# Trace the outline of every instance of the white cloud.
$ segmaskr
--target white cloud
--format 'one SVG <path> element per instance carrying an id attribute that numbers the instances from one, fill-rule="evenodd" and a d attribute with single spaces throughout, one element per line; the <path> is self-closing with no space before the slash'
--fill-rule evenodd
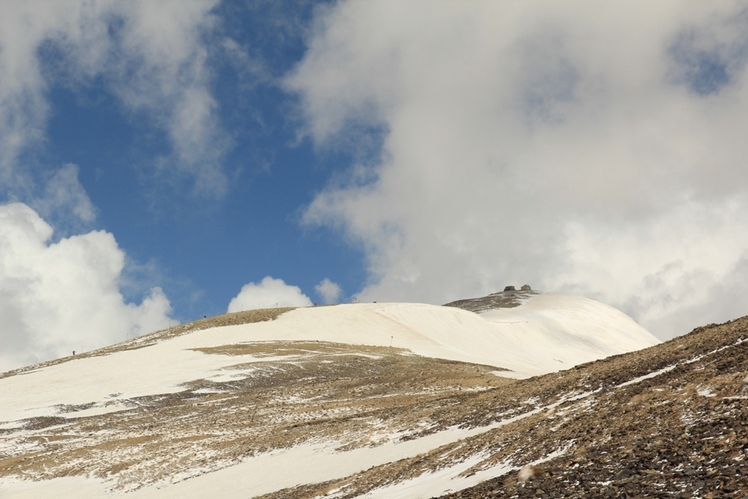
<path id="1" fill-rule="evenodd" d="M 84 87 L 95 79 L 104 83 L 120 100 L 128 111 L 145 115 L 166 132 L 173 152 L 173 158 L 163 158 L 159 165 L 167 165 L 170 173 L 179 172 L 194 179 L 196 191 L 219 196 L 226 190 L 226 179 L 219 163 L 228 143 L 218 123 L 215 102 L 209 91 L 211 74 L 207 64 L 208 57 L 203 38 L 216 22 L 210 12 L 218 0 L 135 1 L 131 2 L 69 0 L 43 3 L 7 2 L 0 5 L 0 183 L 7 188 L 21 188 L 29 181 L 16 164 L 21 151 L 42 140 L 50 111 L 45 92 L 55 84 L 65 84 L 75 88 Z"/>
<path id="2" fill-rule="evenodd" d="M 117 65 L 115 73 L 117 78 L 114 90 L 129 108 L 151 114 L 167 130 L 176 158 L 165 162 L 194 177 L 196 190 L 208 194 L 221 194 L 227 189 L 226 180 L 220 164 L 221 157 L 229 144 L 218 123 L 217 104 L 210 91 L 211 75 L 208 65 L 208 52 L 202 37 L 217 21 L 210 13 L 219 0 L 206 0 L 151 2 L 141 1 L 122 11 L 125 24 L 122 30 L 122 42 L 119 48 L 127 63 Z"/>
<path id="3" fill-rule="evenodd" d="M 221 196 L 227 187 L 220 161 L 227 145 L 210 91 L 211 77 L 205 40 L 216 23 L 211 12 L 218 0 L 148 1 L 119 2 L 108 0 L 64 0 L 57 2 L 6 2 L 0 5 L 0 198 L 28 203 L 2 206 L 0 233 L 0 314 L 3 318 L 0 363 L 2 369 L 79 350 L 86 350 L 169 325 L 170 302 L 159 288 L 152 288 L 138 305 L 123 298 L 125 256 L 111 234 L 101 231 L 80 234 L 93 225 L 97 213 L 79 179 L 77 166 L 70 164 L 60 167 L 30 167 L 22 162 L 23 154 L 44 145 L 47 122 L 52 112 L 47 93 L 60 85 L 77 93 L 91 86 L 101 86 L 118 98 L 125 112 L 147 120 L 169 138 L 170 156 L 154 160 L 159 177 L 185 177 L 193 182 L 197 193 Z M 58 231 L 53 244 L 51 223 Z"/>
<path id="4" fill-rule="evenodd" d="M 4 319 L 0 328 L 0 371 L 54 358 L 100 347 L 168 326 L 171 307 L 167 298 L 159 288 L 152 288 L 139 304 L 126 302 L 120 292 L 119 279 L 124 266 L 125 256 L 110 233 L 99 231 L 64 238 L 53 244 L 48 243 L 54 231 L 35 211 L 21 203 L 0 206 L 0 316 Z"/>
<path id="5" fill-rule="evenodd" d="M 63 227 L 65 233 L 70 229 L 74 230 L 90 227 L 96 217 L 96 211 L 88 195 L 78 179 L 78 167 L 73 164 L 67 164 L 58 170 L 50 174 L 43 184 L 40 195 L 29 201 L 29 205 L 42 217 L 56 226 L 59 232 Z"/>
<path id="6" fill-rule="evenodd" d="M 320 146 L 338 145 L 372 128 L 385 131 L 380 159 L 352 166 L 350 181 L 333 183 L 307 207 L 304 223 L 340 227 L 366 250 L 372 282 L 358 298 L 439 302 L 495 291 L 507 284 L 528 283 L 539 289 L 582 292 L 622 308 L 663 338 L 704 323 L 746 314 L 748 304 L 706 292 L 748 282 L 743 249 L 748 238 L 748 170 L 744 166 L 748 143 L 740 137 L 748 115 L 748 19 L 738 3 L 657 2 L 635 3 L 472 2 L 470 8 L 451 2 L 372 2 L 359 0 L 339 3 L 321 14 L 303 60 L 286 80 L 286 88 L 298 94 L 309 136 Z"/>
<path id="7" fill-rule="evenodd" d="M 315 290 L 318 294 L 323 300 L 325 304 L 334 303 L 338 300 L 340 296 L 342 291 L 339 285 L 325 277 L 320 283 L 315 286 Z"/>
<path id="8" fill-rule="evenodd" d="M 286 284 L 283 280 L 266 276 L 260 283 L 249 283 L 243 286 L 238 295 L 231 300 L 228 306 L 227 312 L 231 313 L 246 310 L 281 307 L 303 307 L 312 305 L 311 300 L 305 295 L 301 291 L 299 287 Z"/>

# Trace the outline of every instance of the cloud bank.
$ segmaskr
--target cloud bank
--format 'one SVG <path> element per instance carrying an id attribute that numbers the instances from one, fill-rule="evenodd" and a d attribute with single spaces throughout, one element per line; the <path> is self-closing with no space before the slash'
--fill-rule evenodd
<path id="1" fill-rule="evenodd" d="M 297 95 L 306 133 L 320 147 L 338 147 L 378 133 L 383 141 L 379 153 L 354 165 L 316 197 L 304 214 L 304 223 L 341 230 L 365 250 L 371 282 L 358 296 L 360 300 L 411 300 L 438 303 L 500 290 L 507 284 L 529 283 L 538 289 L 586 294 L 621 308 L 663 339 L 697 326 L 746 314 L 748 305 L 739 293 L 748 283 L 748 170 L 744 165 L 748 144 L 742 136 L 748 113 L 748 12 L 740 2 L 570 2 L 472 2 L 470 7 L 447 1 L 379 2 L 356 0 L 336 4 L 319 15 L 304 59 L 285 80 L 286 88 Z"/>
<path id="2" fill-rule="evenodd" d="M 127 302 L 120 291 L 120 279 L 125 263 L 125 256 L 110 233 L 99 231 L 63 238 L 54 243 L 50 243 L 54 230 L 33 210 L 21 202 L 0 206 L 0 331 L 0 372 L 24 365 L 69 355 L 75 350 L 79 352 L 90 350 L 169 326 L 170 302 L 159 288 L 152 288 L 139 304 Z"/>
<path id="3" fill-rule="evenodd" d="M 243 286 L 238 295 L 231 300 L 228 306 L 227 312 L 229 313 L 255 309 L 284 307 L 303 307 L 312 305 L 311 300 L 303 293 L 299 287 L 287 284 L 282 280 L 267 276 L 258 283 L 249 283 Z"/>

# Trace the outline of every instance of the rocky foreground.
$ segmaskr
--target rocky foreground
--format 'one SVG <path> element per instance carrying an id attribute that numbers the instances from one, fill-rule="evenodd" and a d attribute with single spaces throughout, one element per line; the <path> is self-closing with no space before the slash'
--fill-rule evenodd
<path id="1" fill-rule="evenodd" d="M 566 448 L 564 453 L 520 474 L 514 472 L 489 480 L 469 489 L 443 496 L 450 498 L 529 497 L 746 497 L 748 493 L 748 317 L 725 324 L 702 327 L 685 336 L 646 350 L 577 367 L 566 373 L 526 381 L 532 394 L 544 384 L 562 392 L 571 389 L 586 390 L 589 396 L 535 416 L 513 431 L 506 429 L 503 438 L 524 440 L 528 444 L 510 458 L 517 465 L 538 459 L 552 448 Z"/>

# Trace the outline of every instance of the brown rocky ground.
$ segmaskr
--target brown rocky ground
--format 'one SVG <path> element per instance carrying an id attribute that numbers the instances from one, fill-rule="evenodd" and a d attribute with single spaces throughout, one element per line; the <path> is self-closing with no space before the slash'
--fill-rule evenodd
<path id="1" fill-rule="evenodd" d="M 525 290 L 519 289 L 498 292 L 482 297 L 458 300 L 445 304 L 445 306 L 460 308 L 478 313 L 499 308 L 511 308 L 518 307 L 524 300 L 533 295 L 538 294 L 538 292 L 529 289 Z"/>
<path id="2" fill-rule="evenodd" d="M 487 481 L 473 488 L 445 496 L 451 498 L 514 497 L 748 497 L 748 317 L 722 325 L 700 328 L 688 335 L 646 350 L 578 367 L 561 376 L 596 391 L 584 410 L 576 410 L 571 418 L 557 410 L 520 432 L 530 443 L 522 452 L 528 462 L 538 455 L 536 447 L 553 448 L 568 442 L 568 452 L 542 464 L 542 470 L 523 484 L 519 483 L 515 473 Z M 667 368 L 672 368 L 651 378 L 628 384 L 631 379 Z"/>

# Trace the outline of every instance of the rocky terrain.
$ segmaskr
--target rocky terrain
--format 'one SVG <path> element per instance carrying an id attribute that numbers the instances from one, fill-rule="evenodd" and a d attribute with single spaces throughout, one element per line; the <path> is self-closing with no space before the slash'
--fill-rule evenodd
<path id="1" fill-rule="evenodd" d="M 327 497 L 411 498 L 558 497 L 745 497 L 748 486 L 748 317 L 720 325 L 709 325 L 667 343 L 528 379 L 506 379 L 499 367 L 420 356 L 396 346 L 368 346 L 326 341 L 246 341 L 193 348 L 195 356 L 216 363 L 211 376 L 200 376 L 173 389 L 135 395 L 112 393 L 95 403 L 58 405 L 47 412 L 29 412 L 29 417 L 11 418 L 0 426 L 0 497 L 201 497 L 208 490 L 230 497 L 298 498 Z M 104 363 L 113 351 L 137 355 L 148 346 L 183 339 L 200 330 L 209 336 L 216 325 L 273 320 L 285 311 L 257 311 L 198 321 L 87 355 Z M 3 375 L 9 383 L 45 370 L 37 366 Z M 65 358 L 46 367 L 62 369 L 75 364 Z M 518 292 L 505 300 L 512 301 L 527 292 Z"/>
<path id="2" fill-rule="evenodd" d="M 533 295 L 537 295 L 539 292 L 533 291 L 527 284 L 518 290 L 513 286 L 507 286 L 508 289 L 482 297 L 458 300 L 444 305 L 463 309 L 478 313 L 503 308 L 514 308 L 519 306 L 528 298 Z"/>
<path id="3" fill-rule="evenodd" d="M 721 325 L 710 325 L 657 347 L 577 367 L 561 375 L 552 375 L 530 381 L 534 386 L 550 382 L 561 392 L 571 388 L 568 383 L 589 395 L 534 417 L 529 427 L 503 430 L 502 447 L 515 437 L 531 443 L 510 457 L 516 466 L 540 460 L 554 449 L 565 448 L 564 454 L 546 461 L 520 479 L 517 473 L 509 473 L 443 498 L 524 497 L 747 497 L 748 490 L 748 317 Z"/>

